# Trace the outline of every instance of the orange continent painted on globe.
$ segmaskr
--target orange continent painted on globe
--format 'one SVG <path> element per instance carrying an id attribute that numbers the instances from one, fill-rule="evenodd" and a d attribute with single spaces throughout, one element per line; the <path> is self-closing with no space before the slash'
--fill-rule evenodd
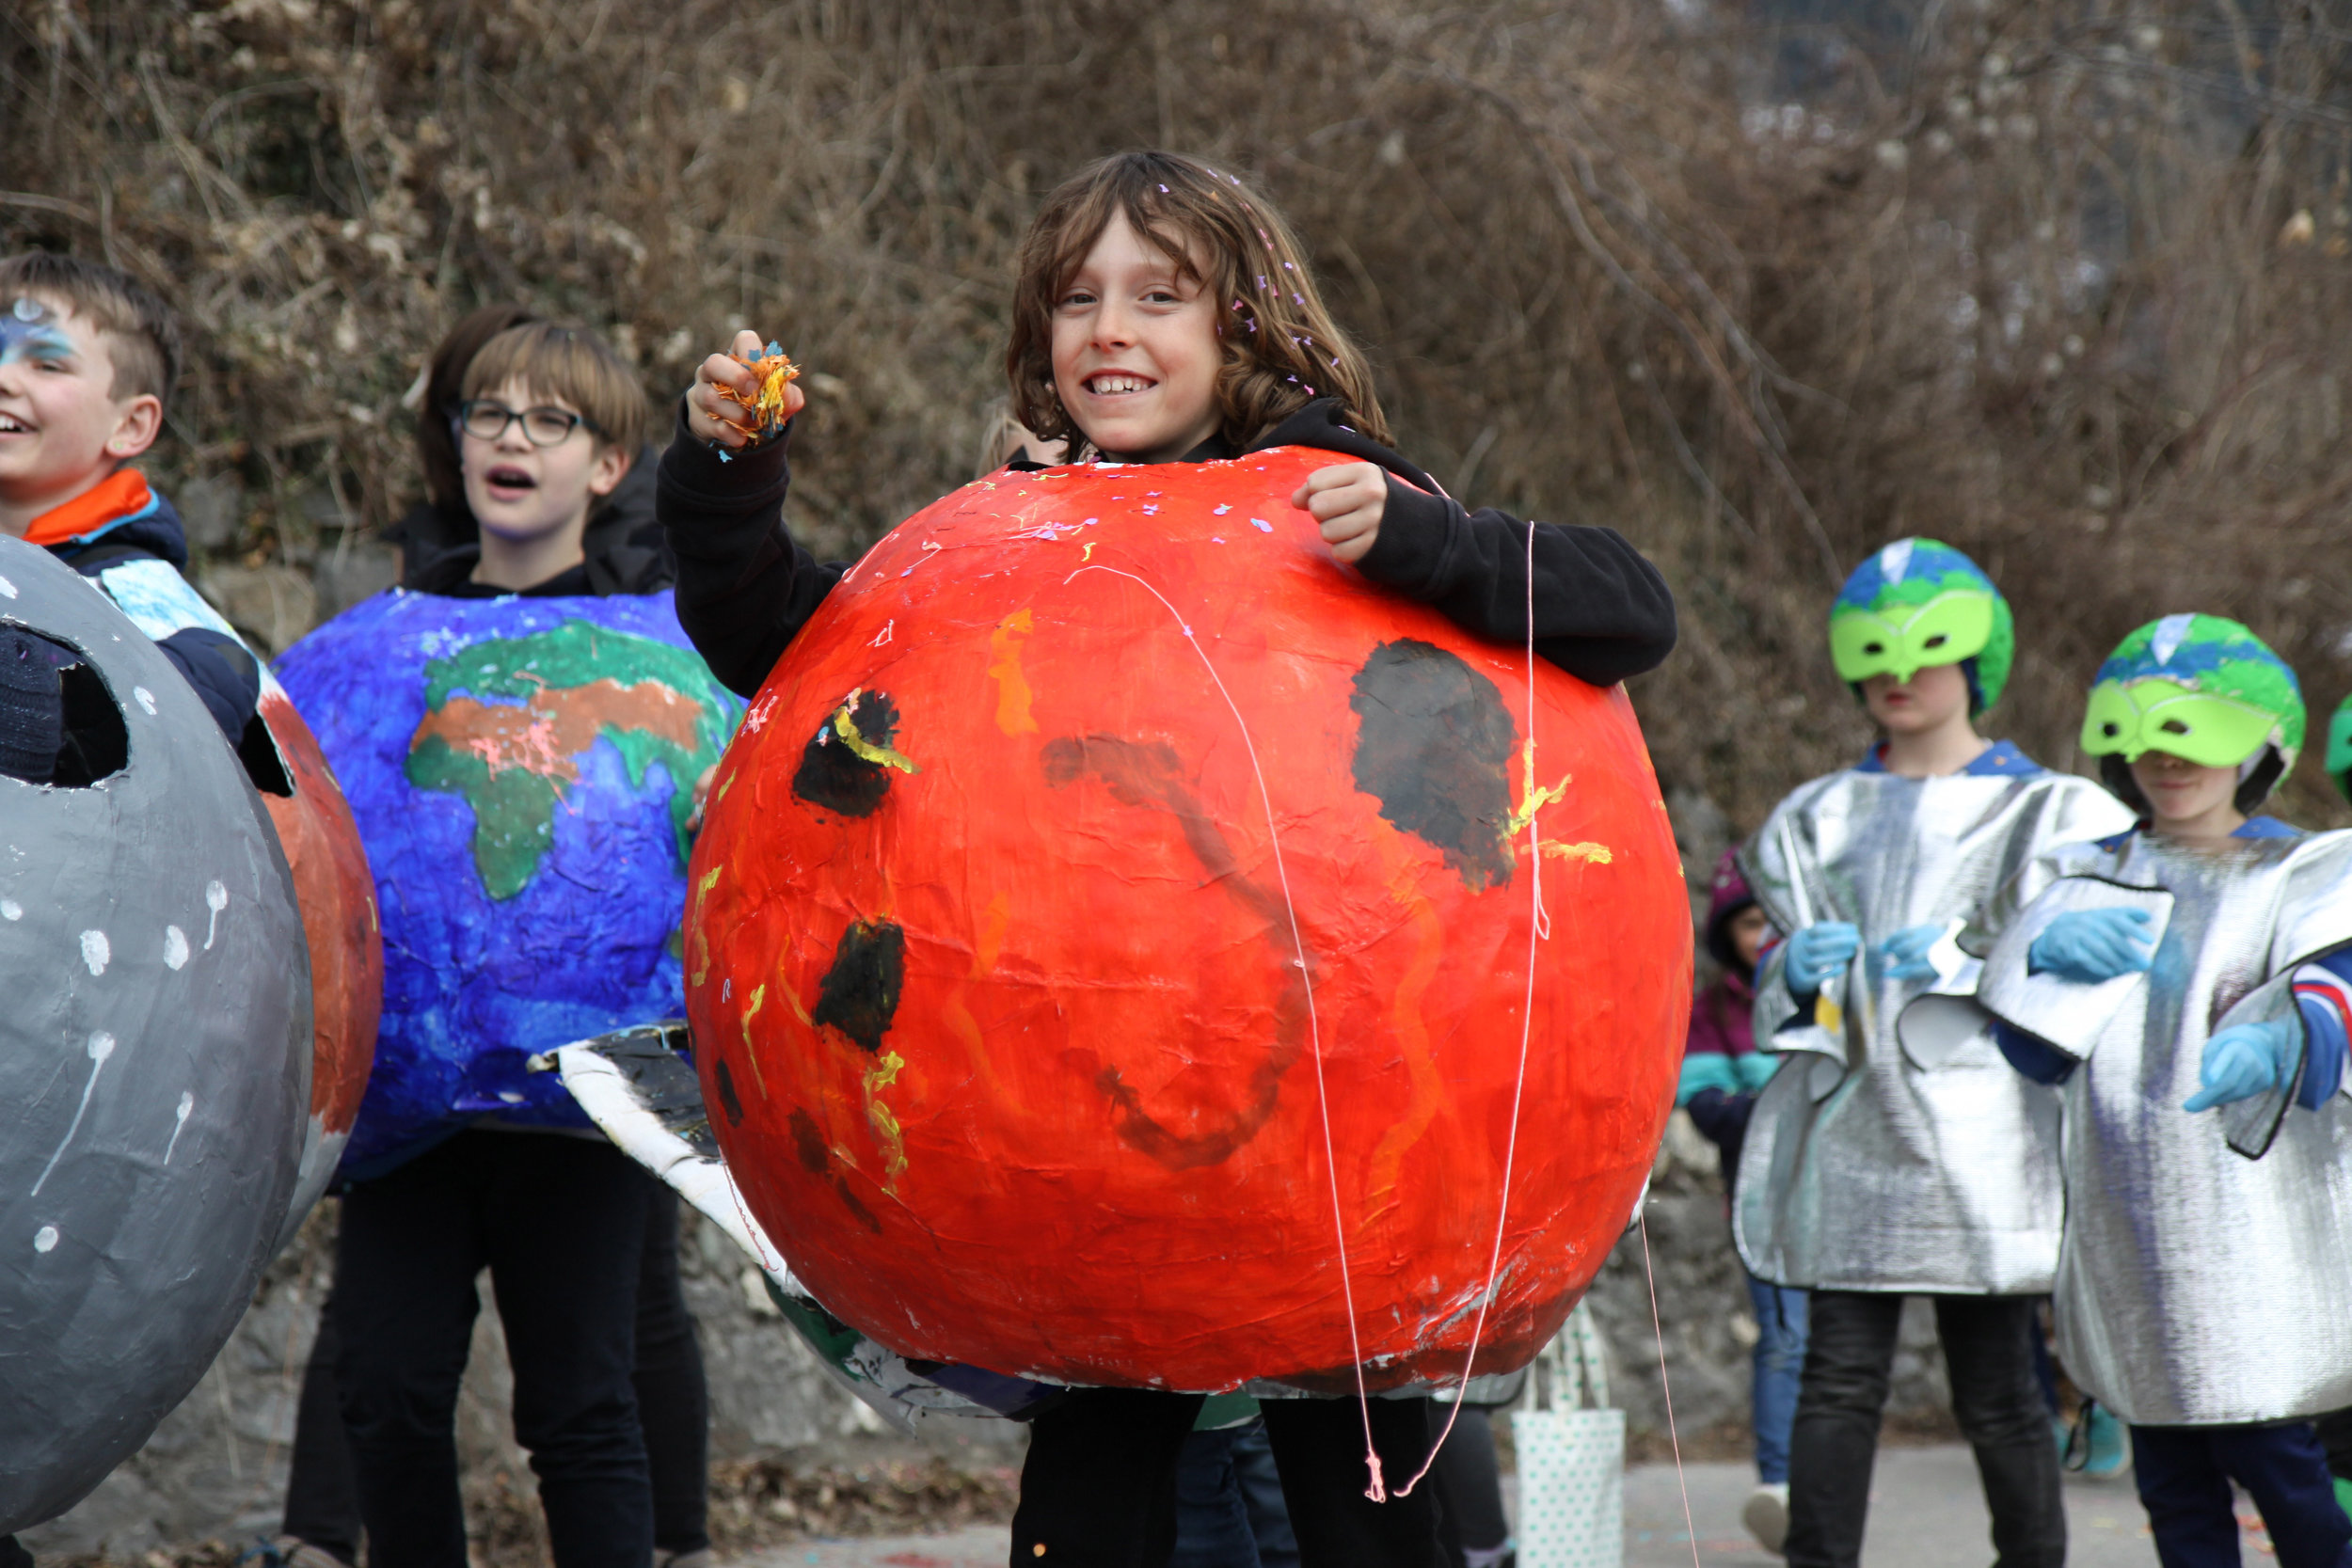
<path id="1" fill-rule="evenodd" d="M 1333 453 L 1282 448 L 1229 463 L 1006 472 L 959 490 L 898 528 L 845 578 L 779 662 L 721 765 L 689 877 L 687 1000 L 713 1125 L 751 1209 L 831 1312 L 907 1355 L 1074 1382 L 1215 1390 L 1260 1377 L 1352 1392 L 1359 1354 L 1372 1388 L 1462 1374 L 1494 1243 L 1524 1034 L 1526 1069 L 1502 1259 L 1477 1370 L 1523 1365 L 1585 1290 L 1631 1214 L 1670 1109 L 1690 992 L 1690 913 L 1674 842 L 1630 703 L 1538 660 L 1531 716 L 1525 648 L 1486 642 L 1341 567 L 1288 496 Z M 1533 1017 L 1525 1007 L 1537 868 L 1549 933 L 1533 938 Z"/>

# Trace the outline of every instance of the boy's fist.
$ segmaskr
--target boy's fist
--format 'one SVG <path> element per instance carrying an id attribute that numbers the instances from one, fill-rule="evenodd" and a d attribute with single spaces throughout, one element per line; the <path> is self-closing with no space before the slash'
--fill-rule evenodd
<path id="1" fill-rule="evenodd" d="M 1291 504 L 1309 512 L 1319 522 L 1321 534 L 1339 561 L 1352 564 L 1361 560 L 1374 547 L 1388 499 L 1387 477 L 1382 468 L 1367 461 L 1330 466 L 1313 472 L 1291 498 Z"/>
<path id="2" fill-rule="evenodd" d="M 759 334 L 745 328 L 735 336 L 732 354 L 712 354 L 702 362 L 687 396 L 687 419 L 690 431 L 699 439 L 740 451 L 752 440 L 744 421 L 759 393 L 761 379 L 746 363 L 762 357 L 766 346 Z M 805 398 L 797 385 L 787 384 L 783 389 L 782 420 L 789 420 L 805 405 Z M 718 388 L 727 387 L 734 397 L 723 396 Z"/>

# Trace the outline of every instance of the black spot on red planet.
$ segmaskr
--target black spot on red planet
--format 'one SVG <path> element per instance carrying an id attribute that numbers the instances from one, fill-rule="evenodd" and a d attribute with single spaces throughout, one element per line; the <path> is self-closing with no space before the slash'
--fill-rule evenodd
<path id="1" fill-rule="evenodd" d="M 805 1170 L 817 1175 L 826 1175 L 830 1165 L 830 1152 L 814 1120 L 804 1109 L 794 1109 L 789 1120 L 797 1156 Z"/>
<path id="2" fill-rule="evenodd" d="M 863 818 L 877 811 L 889 792 L 893 768 L 856 754 L 838 732 L 830 710 L 804 748 L 791 785 L 795 796 L 812 804 L 846 816 Z M 875 747 L 894 747 L 901 717 L 893 700 L 882 691 L 863 690 L 850 705 L 849 718 L 862 738 Z"/>
<path id="3" fill-rule="evenodd" d="M 881 1229 L 880 1220 L 850 1190 L 843 1174 L 835 1168 L 833 1155 L 816 1123 L 804 1109 L 795 1109 L 789 1119 L 797 1157 L 805 1170 L 825 1179 L 851 1214 L 869 1229 L 879 1234 Z"/>
<path id="4" fill-rule="evenodd" d="M 843 934 L 828 972 L 820 982 L 818 999 L 810 1016 L 817 1025 L 834 1027 L 864 1050 L 876 1053 L 894 1019 L 903 985 L 905 943 L 903 929 L 888 920 L 854 921 Z"/>
<path id="5" fill-rule="evenodd" d="M 715 1062 L 715 1077 L 723 1107 L 732 1126 L 740 1126 L 745 1115 L 726 1062 L 722 1058 Z"/>
<path id="6" fill-rule="evenodd" d="M 1350 705 L 1361 721 L 1352 767 L 1357 787 L 1379 800 L 1383 818 L 1432 846 L 1474 892 L 1507 879 L 1514 862 L 1507 831 L 1511 811 L 1509 771 L 1516 736 L 1515 724 L 1495 685 L 1456 655 L 1423 641 L 1402 639 L 1378 645 L 1354 677 Z"/>

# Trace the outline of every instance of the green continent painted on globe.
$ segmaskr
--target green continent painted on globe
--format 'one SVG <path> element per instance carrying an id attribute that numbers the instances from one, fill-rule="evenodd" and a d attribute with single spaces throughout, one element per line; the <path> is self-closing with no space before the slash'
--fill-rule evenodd
<path id="1" fill-rule="evenodd" d="M 528 886 L 552 845 L 554 808 L 580 778 L 581 759 L 599 738 L 610 739 L 621 756 L 631 788 L 643 788 L 648 768 L 660 762 L 675 785 L 668 806 L 681 864 L 685 861 L 694 783 L 717 761 L 729 733 L 728 705 L 715 678 L 691 650 L 569 620 L 550 631 L 517 638 L 485 640 L 427 665 L 426 712 L 411 740 L 404 772 L 416 788 L 461 795 L 474 811 L 473 858 L 491 898 L 510 899 Z"/>

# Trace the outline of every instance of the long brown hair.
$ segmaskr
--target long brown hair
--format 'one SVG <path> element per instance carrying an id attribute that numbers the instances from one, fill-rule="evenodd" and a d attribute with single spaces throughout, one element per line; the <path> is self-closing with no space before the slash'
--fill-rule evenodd
<path id="1" fill-rule="evenodd" d="M 1391 439 L 1365 360 L 1326 310 L 1295 237 L 1276 209 L 1237 179 L 1184 155 L 1135 150 L 1104 158 L 1079 171 L 1050 195 L 1022 244 L 1007 362 L 1014 416 L 1042 439 L 1068 439 L 1073 453 L 1089 443 L 1057 394 L 1052 367 L 1052 320 L 1058 296 L 1115 213 L 1173 261 L 1183 275 L 1216 297 L 1223 362 L 1216 383 L 1221 435 L 1237 448 L 1244 448 L 1319 396 L 1337 396 L 1355 430 L 1386 445 Z"/>

